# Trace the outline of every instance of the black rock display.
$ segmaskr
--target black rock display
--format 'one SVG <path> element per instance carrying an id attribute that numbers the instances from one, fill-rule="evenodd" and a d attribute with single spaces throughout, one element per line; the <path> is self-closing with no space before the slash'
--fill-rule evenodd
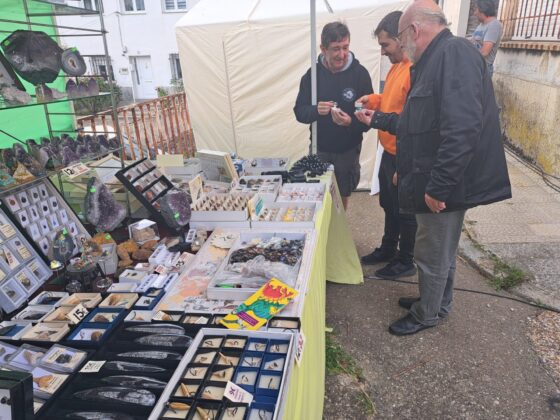
<path id="1" fill-rule="evenodd" d="M 116 201 L 112 194 L 105 185 L 98 179 L 93 177 L 88 181 L 87 192 L 84 202 L 85 216 L 87 220 L 100 230 L 109 232 L 113 230 L 123 221 L 126 216 L 126 211 L 124 207 Z"/>

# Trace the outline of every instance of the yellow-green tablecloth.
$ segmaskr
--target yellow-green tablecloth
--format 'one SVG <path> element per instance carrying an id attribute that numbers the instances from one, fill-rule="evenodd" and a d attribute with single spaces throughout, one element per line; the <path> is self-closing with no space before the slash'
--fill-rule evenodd
<path id="1" fill-rule="evenodd" d="M 363 274 L 358 255 L 347 222 L 342 203 L 334 177 L 329 173 L 322 178 L 328 183 L 322 208 L 318 213 L 316 222 L 317 242 L 301 320 L 301 330 L 305 337 L 305 345 L 301 364 L 293 367 L 287 399 L 283 416 L 284 420 L 310 420 L 322 418 L 325 383 L 325 326 L 326 304 L 326 280 L 349 284 L 362 284 Z"/>

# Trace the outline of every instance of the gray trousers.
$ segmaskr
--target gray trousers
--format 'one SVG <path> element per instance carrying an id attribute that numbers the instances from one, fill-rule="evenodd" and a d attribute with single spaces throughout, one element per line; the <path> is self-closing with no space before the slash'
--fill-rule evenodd
<path id="1" fill-rule="evenodd" d="M 452 212 L 421 214 L 416 215 L 418 225 L 414 255 L 418 270 L 418 276 L 420 296 L 420 300 L 412 305 L 410 312 L 417 321 L 425 325 L 436 325 L 439 319 L 438 314 L 445 316 L 450 312 L 452 306 L 454 278 L 456 267 L 456 255 L 466 209 Z"/>

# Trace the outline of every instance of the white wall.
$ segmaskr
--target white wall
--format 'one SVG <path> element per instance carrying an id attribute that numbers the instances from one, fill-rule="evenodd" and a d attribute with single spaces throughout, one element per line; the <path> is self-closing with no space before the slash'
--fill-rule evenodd
<path id="1" fill-rule="evenodd" d="M 449 28 L 455 36 L 465 37 L 468 23 L 471 0 L 439 0 L 439 4 L 442 8 L 447 19 L 450 24 Z"/>
<path id="2" fill-rule="evenodd" d="M 178 52 L 174 28 L 175 24 L 186 12 L 164 12 L 162 0 L 144 0 L 145 11 L 137 13 L 125 13 L 120 0 L 103 0 L 105 25 L 108 32 L 107 37 L 109 51 L 116 81 L 126 94 L 132 92 L 134 72 L 130 57 L 137 56 L 150 56 L 153 74 L 153 84 L 154 88 L 150 96 L 143 95 L 142 99 L 153 98 L 157 96 L 155 87 L 160 86 L 169 87 L 172 76 L 169 56 Z M 61 43 L 78 48 L 81 54 L 88 55 L 103 55 L 103 46 L 101 37 L 61 37 Z M 59 25 L 97 29 L 99 28 L 99 17 L 70 16 L 57 18 Z M 187 0 L 188 10 L 200 0 Z M 60 30 L 60 34 L 77 33 L 71 30 Z M 89 64 L 89 58 L 85 61 Z"/>

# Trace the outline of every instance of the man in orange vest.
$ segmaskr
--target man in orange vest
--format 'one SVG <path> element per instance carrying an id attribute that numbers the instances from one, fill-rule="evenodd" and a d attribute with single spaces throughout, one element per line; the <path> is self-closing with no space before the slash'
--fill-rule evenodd
<path id="1" fill-rule="evenodd" d="M 400 214 L 399 209 L 396 167 L 397 152 L 396 147 L 396 137 L 388 132 L 379 130 L 378 134 L 380 142 L 384 150 L 378 175 L 380 185 L 379 202 L 385 213 L 384 233 L 381 245 L 371 253 L 361 258 L 363 264 L 373 265 L 383 262 L 389 262 L 386 266 L 376 271 L 375 276 L 386 279 L 397 279 L 401 277 L 411 276 L 416 273 L 413 257 L 416 229 L 416 220 L 414 214 Z M 401 43 L 397 40 L 398 24 L 402 12 L 394 11 L 385 16 L 380 22 L 374 32 L 381 49 L 381 54 L 387 56 L 393 65 L 387 75 L 383 93 L 367 95 L 359 99 L 366 108 L 383 112 L 400 114 L 405 104 L 410 86 L 410 68 L 412 64 L 401 47 Z M 358 111 L 355 116 L 364 124 L 370 125 L 371 118 L 364 113 Z"/>

